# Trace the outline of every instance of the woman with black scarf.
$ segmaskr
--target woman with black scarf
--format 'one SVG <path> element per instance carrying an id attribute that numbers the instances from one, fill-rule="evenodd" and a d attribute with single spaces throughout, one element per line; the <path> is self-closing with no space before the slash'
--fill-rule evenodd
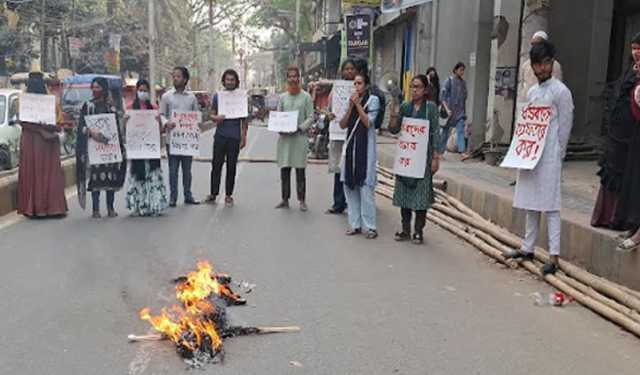
<path id="1" fill-rule="evenodd" d="M 350 228 L 346 234 L 355 235 L 363 232 L 363 225 L 367 231 L 367 239 L 375 239 L 378 235 L 376 221 L 375 189 L 376 181 L 376 130 L 374 124 L 380 108 L 380 102 L 377 96 L 370 94 L 369 88 L 370 84 L 369 76 L 361 72 L 356 75 L 354 80 L 355 92 L 350 101 L 347 113 L 340 123 L 341 128 L 348 129 L 346 143 L 346 149 L 343 156 L 344 161 L 341 176 L 347 201 L 348 217 Z"/>
<path id="2" fill-rule="evenodd" d="M 168 201 L 166 189 L 163 178 L 160 159 L 139 159 L 137 160 L 131 160 L 130 168 L 129 185 L 126 198 L 127 208 L 132 211 L 132 216 L 158 216 L 164 213 L 168 206 Z M 143 80 L 139 80 L 136 85 L 136 98 L 128 108 L 130 110 L 153 110 L 158 108 L 150 102 L 149 92 L 150 86 L 149 81 Z M 161 128 L 160 121 L 157 125 Z"/>

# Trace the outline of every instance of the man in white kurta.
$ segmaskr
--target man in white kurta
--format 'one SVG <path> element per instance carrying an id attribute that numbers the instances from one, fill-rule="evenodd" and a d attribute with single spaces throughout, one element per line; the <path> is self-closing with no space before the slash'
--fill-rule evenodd
<path id="1" fill-rule="evenodd" d="M 552 109 L 552 115 L 546 138 L 545 148 L 539 161 L 535 168 L 531 170 L 519 170 L 517 179 L 513 207 L 526 210 L 526 233 L 522 248 L 506 256 L 512 258 L 533 259 L 534 245 L 538 235 L 541 213 L 546 213 L 549 235 L 549 251 L 552 256 L 551 261 L 542 268 L 542 274 L 552 274 L 557 270 L 560 251 L 560 243 L 561 221 L 560 215 L 561 201 L 561 178 L 562 164 L 566 151 L 573 123 L 573 115 L 574 105 L 570 90 L 559 80 L 552 76 L 555 50 L 551 43 L 544 41 L 533 46 L 530 53 L 533 68 L 539 82 L 529 90 L 527 97 L 529 102 L 550 104 Z"/>
<path id="2" fill-rule="evenodd" d="M 526 101 L 529 90 L 539 82 L 533 70 L 530 59 L 527 59 L 520 67 L 519 71 L 518 86 L 518 101 Z M 530 44 L 532 46 L 544 40 L 547 41 L 549 38 L 547 33 L 543 31 L 537 31 L 532 37 Z M 561 65 L 555 58 L 552 74 L 553 77 L 561 81 L 563 80 L 562 69 Z"/>

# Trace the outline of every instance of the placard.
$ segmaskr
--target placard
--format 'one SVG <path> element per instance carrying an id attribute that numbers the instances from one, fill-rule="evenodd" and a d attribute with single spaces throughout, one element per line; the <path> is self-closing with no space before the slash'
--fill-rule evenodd
<path id="1" fill-rule="evenodd" d="M 19 98 L 19 120 L 24 122 L 37 123 L 42 123 L 50 125 L 56 125 L 56 97 L 53 95 L 22 93 Z"/>
<path id="2" fill-rule="evenodd" d="M 293 133 L 297 131 L 298 127 L 298 121 L 299 111 L 294 111 L 286 112 L 270 111 L 268 123 L 268 130 L 274 132 Z"/>
<path id="3" fill-rule="evenodd" d="M 154 110 L 133 110 L 127 112 L 129 118 L 126 128 L 126 147 L 128 159 L 161 159 L 161 154 L 160 152 L 161 146 L 159 125 L 157 118 L 158 112 Z"/>
<path id="4" fill-rule="evenodd" d="M 107 114 L 89 115 L 85 116 L 85 122 L 88 129 L 94 130 L 100 132 L 104 137 L 107 143 L 98 142 L 92 138 L 89 138 L 88 145 L 88 150 L 89 164 L 92 165 L 119 163 L 123 160 L 119 136 L 118 127 L 115 114 L 111 113 Z"/>
<path id="5" fill-rule="evenodd" d="M 516 114 L 516 123 L 513 138 L 509 150 L 500 167 L 530 170 L 535 168 L 541 157 L 545 147 L 548 129 L 552 115 L 552 108 L 550 104 L 546 103 L 518 103 Z"/>
<path id="6" fill-rule="evenodd" d="M 217 92 L 218 104 L 218 115 L 224 115 L 226 119 L 231 119 L 248 118 L 248 99 L 246 90 L 241 90 L 238 89 L 230 91 L 225 90 Z"/>
<path id="7" fill-rule="evenodd" d="M 331 105 L 332 107 L 332 112 L 337 117 L 330 123 L 329 130 L 329 140 L 346 140 L 347 129 L 340 129 L 340 122 L 347 112 L 349 107 L 349 100 L 355 91 L 353 81 L 341 80 L 334 81 L 331 95 L 332 99 Z"/>
<path id="8" fill-rule="evenodd" d="M 428 120 L 404 117 L 401 127 L 401 132 L 396 144 L 396 148 L 394 166 L 394 174 L 407 177 L 416 178 L 424 178 L 425 174 L 425 168 L 427 168 L 427 155 L 428 151 L 430 123 Z"/>
<path id="9" fill-rule="evenodd" d="M 171 155 L 194 156 L 199 156 L 200 136 L 200 130 L 199 126 L 202 116 L 201 112 L 197 111 L 174 111 L 172 114 L 171 121 L 176 124 L 176 127 L 170 131 L 169 137 L 170 153 Z"/>

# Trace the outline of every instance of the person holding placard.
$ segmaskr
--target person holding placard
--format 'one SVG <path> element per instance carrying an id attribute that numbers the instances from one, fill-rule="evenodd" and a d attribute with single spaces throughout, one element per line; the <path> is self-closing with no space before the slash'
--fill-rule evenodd
<path id="1" fill-rule="evenodd" d="M 295 66 L 288 66 L 287 71 L 287 82 L 288 92 L 281 94 L 278 106 L 278 112 L 298 112 L 297 130 L 291 133 L 280 133 L 277 148 L 277 163 L 281 173 L 282 200 L 275 209 L 289 208 L 289 201 L 291 193 L 291 170 L 296 169 L 296 177 L 297 197 L 299 201 L 301 211 L 307 211 L 306 199 L 306 178 L 305 171 L 309 146 L 307 132 L 313 121 L 314 108 L 311 96 L 300 87 L 300 69 Z"/>
<path id="2" fill-rule="evenodd" d="M 210 194 L 207 198 L 207 203 L 215 203 L 220 187 L 222 168 L 226 160 L 225 199 L 225 204 L 229 207 L 234 204 L 233 193 L 235 185 L 236 169 L 240 150 L 244 148 L 247 142 L 248 122 L 247 117 L 239 118 L 227 119 L 224 114 L 219 112 L 218 93 L 212 98 L 212 113 L 211 118 L 217 125 L 214 139 L 212 165 L 210 188 Z M 230 69 L 223 72 L 222 81 L 225 91 L 230 92 L 237 90 L 240 84 L 238 73 L 234 69 Z"/>
<path id="3" fill-rule="evenodd" d="M 538 83 L 529 90 L 527 99 L 529 103 L 535 104 L 535 108 L 550 108 L 550 120 L 546 132 L 546 137 L 542 154 L 533 169 L 518 169 L 513 206 L 526 211 L 526 223 L 525 236 L 522 247 L 507 254 L 506 258 L 530 260 L 534 260 L 534 246 L 538 235 L 541 213 L 545 213 L 547 220 L 550 260 L 540 269 L 543 275 L 556 273 L 560 251 L 561 223 L 560 209 L 561 205 L 561 185 L 562 163 L 565 156 L 573 122 L 574 105 L 570 90 L 559 80 L 552 76 L 555 54 L 555 48 L 551 43 L 544 40 L 532 46 L 530 53 L 530 58 Z"/>
<path id="4" fill-rule="evenodd" d="M 107 143 L 104 134 L 87 126 L 87 117 L 92 115 L 109 114 L 114 114 L 117 125 L 118 121 L 116 110 L 110 99 L 108 81 L 102 77 L 97 77 L 91 82 L 92 99 L 83 105 L 79 122 L 77 156 L 79 164 L 79 168 L 91 164 L 88 155 L 89 138 L 99 143 Z M 101 218 L 99 198 L 101 191 L 105 191 L 108 217 L 116 217 L 117 213 L 114 208 L 115 192 L 121 189 L 124 183 L 126 171 L 126 160 L 120 162 L 105 164 L 94 164 L 89 166 L 89 171 L 87 191 L 91 192 L 92 198 L 93 218 Z M 123 140 L 119 125 L 116 126 L 121 152 L 124 156 Z M 78 180 L 84 179 L 79 173 Z"/>
<path id="5" fill-rule="evenodd" d="M 171 131 L 176 128 L 176 124 L 172 119 L 174 111 L 190 111 L 194 112 L 199 111 L 198 101 L 194 94 L 186 91 L 186 86 L 190 78 L 189 71 L 184 67 L 177 67 L 172 71 L 172 76 L 174 88 L 163 95 L 160 102 L 160 116 L 165 130 L 168 134 L 167 151 L 169 166 L 170 192 L 170 207 L 176 207 L 178 196 L 178 176 L 181 167 L 182 169 L 183 191 L 185 204 L 190 205 L 197 205 L 201 203 L 194 198 L 191 190 L 192 178 L 192 173 L 191 173 L 193 157 L 184 155 L 171 155 L 170 144 Z"/>
<path id="6" fill-rule="evenodd" d="M 161 167 L 161 160 L 159 159 L 131 159 L 130 166 L 129 185 L 126 198 L 127 208 L 132 211 L 132 216 L 158 216 L 164 213 L 168 206 L 168 200 Z M 153 110 L 158 108 L 151 103 L 149 94 L 150 88 L 149 82 L 145 80 L 139 80 L 136 84 L 136 97 L 128 109 L 131 110 Z M 157 121 L 158 128 L 161 128 L 161 123 Z"/>
<path id="7" fill-rule="evenodd" d="M 346 234 L 350 236 L 362 233 L 365 226 L 367 232 L 366 239 L 374 239 L 378 236 L 376 220 L 375 187 L 377 181 L 376 176 L 376 168 L 377 154 L 375 121 L 379 111 L 380 102 L 378 97 L 369 92 L 370 79 L 365 72 L 358 72 L 354 80 L 355 92 L 350 99 L 349 108 L 345 116 L 340 123 L 341 128 L 348 129 L 343 158 L 344 163 L 341 168 L 341 172 L 347 203 L 348 219 L 350 227 Z"/>
<path id="8" fill-rule="evenodd" d="M 392 120 L 389 131 L 393 134 L 397 134 L 402 131 L 403 119 L 407 118 L 429 120 L 428 143 L 426 155 L 426 165 L 423 178 L 417 178 L 395 175 L 396 180 L 393 199 L 393 204 L 401 209 L 401 219 L 402 230 L 395 234 L 395 241 L 406 241 L 411 240 L 415 244 L 424 244 L 423 230 L 426 223 L 426 213 L 434 202 L 433 183 L 433 176 L 439 169 L 440 154 L 435 150 L 438 144 L 439 126 L 438 118 L 439 114 L 437 105 L 427 98 L 432 98 L 434 93 L 430 91 L 429 79 L 424 75 L 417 75 L 411 82 L 411 94 L 412 100 L 402 104 L 398 115 L 392 115 Z M 411 233 L 411 220 L 415 211 L 415 220 L 413 237 Z M 412 144 L 405 147 L 411 148 Z"/>
<path id="9" fill-rule="evenodd" d="M 60 158 L 60 150 L 59 127 L 45 124 L 20 121 L 22 131 L 20 149 L 20 161 L 18 175 L 17 208 L 18 213 L 28 217 L 39 217 L 62 216 L 66 215 L 68 208 L 65 196 L 65 180 Z M 29 74 L 27 85 L 27 93 L 32 94 L 47 95 L 43 73 L 33 72 Z M 62 124 L 62 115 L 57 105 L 50 115 L 56 117 L 58 124 Z"/>

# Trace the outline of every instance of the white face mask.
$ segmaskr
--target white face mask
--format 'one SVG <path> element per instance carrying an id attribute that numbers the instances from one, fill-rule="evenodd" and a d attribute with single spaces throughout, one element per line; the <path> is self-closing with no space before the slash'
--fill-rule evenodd
<path id="1" fill-rule="evenodd" d="M 138 99 L 142 101 L 146 101 L 149 100 L 149 94 L 148 92 L 138 91 L 137 94 Z"/>

